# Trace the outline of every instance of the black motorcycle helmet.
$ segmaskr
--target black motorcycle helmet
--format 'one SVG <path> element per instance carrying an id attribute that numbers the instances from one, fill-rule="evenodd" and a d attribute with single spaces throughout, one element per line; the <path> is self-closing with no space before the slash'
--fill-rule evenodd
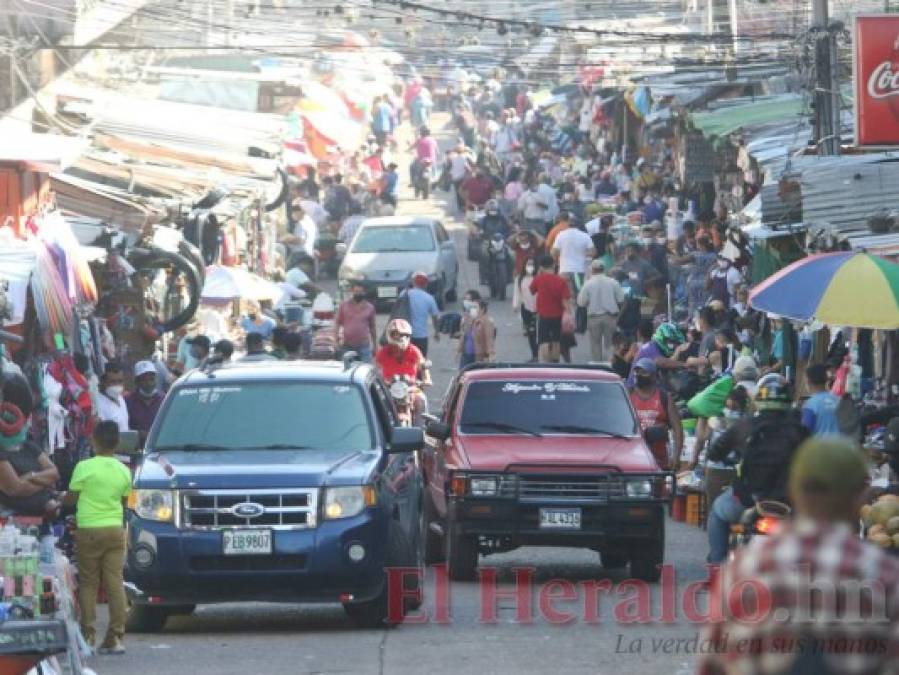
<path id="1" fill-rule="evenodd" d="M 782 375 L 775 373 L 770 373 L 760 379 L 757 384 L 757 392 L 755 398 L 756 408 L 760 411 L 773 411 L 788 410 L 793 404 L 793 390 L 791 385 Z"/>

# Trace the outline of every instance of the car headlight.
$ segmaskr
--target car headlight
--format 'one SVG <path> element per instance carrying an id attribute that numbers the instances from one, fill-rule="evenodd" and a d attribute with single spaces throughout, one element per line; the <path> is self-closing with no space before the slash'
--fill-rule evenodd
<path id="1" fill-rule="evenodd" d="M 376 494 L 372 486 L 365 485 L 361 486 L 338 487 L 326 488 L 324 502 L 324 519 L 330 520 L 355 516 L 362 512 L 365 508 L 376 504 Z"/>
<path id="2" fill-rule="evenodd" d="M 134 489 L 130 494 L 128 500 L 128 506 L 139 517 L 143 519 L 161 522 L 172 522 L 174 518 L 174 513 L 176 501 L 176 493 L 170 490 L 142 489 Z"/>
<path id="3" fill-rule="evenodd" d="M 652 483 L 648 480 L 639 480 L 637 481 L 628 481 L 626 484 L 626 493 L 628 498 L 647 498 L 652 496 Z"/>
<path id="4" fill-rule="evenodd" d="M 489 497 L 496 496 L 498 487 L 496 477 L 486 477 L 472 476 L 469 480 L 469 492 L 471 496 L 480 497 Z"/>

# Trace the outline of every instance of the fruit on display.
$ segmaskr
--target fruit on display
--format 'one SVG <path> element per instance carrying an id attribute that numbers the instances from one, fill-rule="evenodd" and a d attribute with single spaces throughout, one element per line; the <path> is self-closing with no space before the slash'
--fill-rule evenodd
<path id="1" fill-rule="evenodd" d="M 873 504 L 865 505 L 861 508 L 860 516 L 866 528 L 866 537 L 868 541 L 884 548 L 899 548 L 899 495 L 888 494 L 880 496 Z"/>

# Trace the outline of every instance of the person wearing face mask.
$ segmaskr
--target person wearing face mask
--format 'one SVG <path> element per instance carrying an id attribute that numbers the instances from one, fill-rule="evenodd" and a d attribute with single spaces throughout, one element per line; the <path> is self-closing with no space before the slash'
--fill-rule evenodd
<path id="1" fill-rule="evenodd" d="M 709 454 L 717 459 L 706 458 L 705 469 L 706 504 L 712 504 L 725 489 L 730 486 L 736 476 L 736 467 L 739 463 L 740 458 L 737 452 L 723 453 L 715 446 L 726 430 L 751 414 L 751 398 L 747 390 L 742 385 L 737 385 L 729 394 L 724 404 L 724 409 L 720 417 L 715 418 L 709 442 Z"/>
<path id="2" fill-rule="evenodd" d="M 544 240 L 540 235 L 531 230 L 525 230 L 521 229 L 509 237 L 507 243 L 510 249 L 514 254 L 514 276 L 517 277 L 523 273 L 525 265 L 529 261 L 536 261 L 540 256 Z"/>
<path id="3" fill-rule="evenodd" d="M 722 302 L 727 308 L 735 299 L 737 287 L 742 283 L 742 278 L 738 270 L 733 267 L 730 260 L 723 256 L 719 255 L 716 261 L 716 266 L 710 270 L 708 278 L 707 287 L 711 298 Z"/>
<path id="4" fill-rule="evenodd" d="M 100 421 L 112 421 L 116 423 L 120 432 L 131 431 L 128 407 L 124 397 L 124 370 L 118 363 L 108 363 L 100 381 L 100 394 L 97 400 L 96 418 Z"/>
<path id="5" fill-rule="evenodd" d="M 619 263 L 617 267 L 627 275 L 632 295 L 639 297 L 644 296 L 644 281 L 659 274 L 654 267 L 641 256 L 641 243 L 638 241 L 630 241 L 626 247 L 626 256 L 624 260 Z"/>
<path id="6" fill-rule="evenodd" d="M 54 515 L 60 506 L 55 491 L 59 476 L 58 469 L 38 445 L 29 439 L 30 421 L 34 405 L 34 396 L 26 379 L 18 375 L 7 375 L 3 383 L 0 407 L 0 504 L 20 515 L 40 516 Z"/>
<path id="7" fill-rule="evenodd" d="M 360 359 L 366 362 L 371 362 L 373 355 L 373 347 L 377 340 L 375 320 L 376 316 L 375 308 L 367 299 L 366 289 L 360 284 L 354 283 L 351 288 L 351 297 L 339 305 L 335 319 L 335 339 L 344 351 L 353 351 L 357 353 Z"/>
<path id="8" fill-rule="evenodd" d="M 639 358 L 634 365 L 634 385 L 629 388 L 629 395 L 640 424 L 641 430 L 645 432 L 650 428 L 661 427 L 667 432 L 673 432 L 674 442 L 675 458 L 679 458 L 683 447 L 684 435 L 678 411 L 672 400 L 658 385 L 656 375 L 656 366 L 653 360 L 648 358 Z M 650 450 L 662 470 L 668 470 L 672 465 L 667 442 L 670 433 L 666 433 L 665 437 L 650 444 Z"/>
<path id="9" fill-rule="evenodd" d="M 258 304 L 253 302 L 249 308 L 248 313 L 240 321 L 240 326 L 247 334 L 256 333 L 261 334 L 264 340 L 270 340 L 277 322 L 273 319 L 262 314 Z"/>
<path id="10" fill-rule="evenodd" d="M 134 373 L 136 389 L 125 397 L 128 412 L 129 424 L 132 430 L 139 432 L 141 447 L 145 441 L 164 399 L 162 393 L 158 391 L 156 369 L 151 361 L 141 361 L 134 365 Z"/>
<path id="11" fill-rule="evenodd" d="M 537 271 L 536 260 L 532 258 L 526 262 L 521 272 L 517 277 L 513 295 L 513 310 L 517 308 L 519 310 L 531 353 L 531 362 L 536 363 L 538 359 L 537 318 L 536 295 L 529 289 Z"/>
<path id="12" fill-rule="evenodd" d="M 460 369 L 477 362 L 495 361 L 495 347 L 496 327 L 494 321 L 487 314 L 488 305 L 487 301 L 482 299 L 477 291 L 472 290 L 467 293 L 463 305 L 465 312 L 460 329 L 462 336 L 459 346 Z"/>

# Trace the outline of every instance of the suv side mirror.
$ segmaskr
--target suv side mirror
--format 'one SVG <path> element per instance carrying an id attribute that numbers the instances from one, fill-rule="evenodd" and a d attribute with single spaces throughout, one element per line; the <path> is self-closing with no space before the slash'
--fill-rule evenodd
<path id="1" fill-rule="evenodd" d="M 342 257 L 346 255 L 348 248 L 347 244 L 343 242 L 339 242 L 335 244 L 335 252 L 337 256 Z"/>
<path id="2" fill-rule="evenodd" d="M 417 427 L 405 427 L 397 426 L 392 428 L 390 442 L 387 452 L 392 453 L 408 453 L 418 451 L 424 448 L 424 434 L 421 428 Z"/>
<path id="3" fill-rule="evenodd" d="M 446 441 L 451 435 L 451 429 L 450 425 L 443 422 L 440 419 L 433 417 L 428 419 L 425 429 L 427 435 L 440 441 Z"/>

